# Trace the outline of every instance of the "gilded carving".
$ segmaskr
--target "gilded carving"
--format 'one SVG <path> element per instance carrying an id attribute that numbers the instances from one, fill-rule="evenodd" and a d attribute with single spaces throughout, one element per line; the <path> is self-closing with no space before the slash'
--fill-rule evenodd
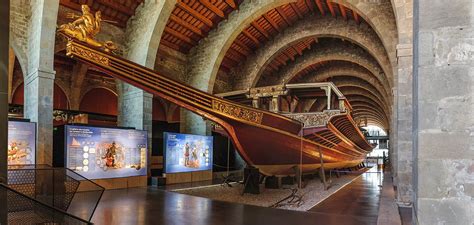
<path id="1" fill-rule="evenodd" d="M 237 105 L 226 103 L 225 102 L 214 99 L 212 102 L 212 106 L 213 110 L 220 112 L 234 118 L 243 120 L 254 123 L 261 124 L 263 116 L 263 114 L 264 113 L 251 110 L 241 107 Z"/>
<path id="2" fill-rule="evenodd" d="M 86 4 L 81 6 L 82 11 L 82 15 L 76 15 L 71 13 L 66 16 L 71 19 L 75 19 L 74 21 L 63 25 L 59 26 L 58 31 L 61 34 L 65 35 L 69 39 L 74 39 L 86 43 L 91 46 L 101 49 L 107 52 L 111 52 L 117 49 L 116 45 L 111 41 L 101 42 L 96 40 L 95 37 L 101 30 L 101 22 L 116 23 L 113 21 L 109 21 L 102 19 L 101 11 L 97 11 L 94 16 L 94 14 L 92 14 L 90 9 Z"/>
<path id="3" fill-rule="evenodd" d="M 102 55 L 94 52 L 87 49 L 81 48 L 73 44 L 73 42 L 68 42 L 66 50 L 67 52 L 66 54 L 69 56 L 77 55 L 81 57 L 86 58 L 94 62 L 105 66 L 109 66 L 109 58 Z"/>
<path id="4" fill-rule="evenodd" d="M 333 116 L 341 114 L 341 111 L 337 110 L 328 110 L 323 112 L 305 113 L 285 114 L 284 115 L 292 119 L 299 121 L 303 123 L 305 128 L 308 127 L 317 127 L 326 126 L 329 121 Z"/>

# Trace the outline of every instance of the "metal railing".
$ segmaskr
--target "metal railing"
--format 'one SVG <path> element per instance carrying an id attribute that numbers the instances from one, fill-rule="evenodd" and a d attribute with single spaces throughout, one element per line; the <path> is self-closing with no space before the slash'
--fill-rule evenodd
<path id="1" fill-rule="evenodd" d="M 8 175 L 8 186 L 12 189 L 37 201 L 57 209 L 76 216 L 84 220 L 90 221 L 105 189 L 92 181 L 82 176 L 67 168 L 55 168 L 44 165 L 25 165 L 23 166 L 9 166 Z"/>
<path id="2" fill-rule="evenodd" d="M 51 224 L 74 225 L 93 225 L 90 222 L 53 207 L 28 196 L 3 184 L 0 183 L 0 200 L 2 203 L 0 209 L 0 223 L 5 223 L 11 225 L 20 225 Z"/>

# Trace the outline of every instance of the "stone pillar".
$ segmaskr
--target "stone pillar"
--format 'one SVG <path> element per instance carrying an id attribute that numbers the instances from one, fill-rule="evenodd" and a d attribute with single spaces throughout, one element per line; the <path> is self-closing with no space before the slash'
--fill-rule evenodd
<path id="1" fill-rule="evenodd" d="M 25 96 L 24 111 L 25 117 L 37 123 L 37 145 L 36 164 L 52 164 L 53 121 L 52 117 L 53 107 L 53 94 L 55 73 L 53 68 L 54 60 L 55 33 L 56 29 L 59 4 L 59 0 L 31 0 L 31 6 L 32 14 L 30 27 L 28 35 L 28 69 L 24 80 L 25 87 Z"/>
<path id="2" fill-rule="evenodd" d="M 414 134 L 414 173 L 415 195 L 414 213 L 416 222 L 421 225 L 427 224 L 446 224 L 455 225 L 474 224 L 474 114 L 474 56 L 474 25 L 474 9 L 472 0 L 435 1 L 431 0 L 421 0 L 415 1 L 414 78 L 414 107 L 415 117 L 413 126 Z"/>
<path id="3" fill-rule="evenodd" d="M 168 0 L 166 1 L 146 1 L 137 8 L 134 16 L 128 21 L 126 30 L 127 40 L 127 47 L 125 57 L 130 60 L 151 69 L 154 68 L 156 56 L 158 51 L 159 43 L 168 18 L 177 0 Z M 153 95 L 133 86 L 129 84 L 117 81 L 118 99 L 118 126 L 131 127 L 138 129 L 146 130 L 148 135 L 148 168 L 150 168 L 151 162 L 152 133 Z"/>
<path id="4" fill-rule="evenodd" d="M 0 39 L 4 41 L 0 41 L 0 135 L 0 183 L 7 183 L 7 156 L 8 128 L 8 93 L 9 60 L 9 45 L 10 5 L 9 0 L 5 1 L 0 9 L 0 17 L 3 18 L 0 22 Z M 0 214 L 0 224 L 6 223 L 6 216 L 3 211 Z M 5 199 L 0 197 L 0 200 L 5 200 Z M 0 201 L 3 202 L 7 201 Z"/>
<path id="5" fill-rule="evenodd" d="M 413 115 L 412 106 L 413 102 L 412 98 L 413 94 L 413 85 L 412 81 L 413 69 L 413 53 L 412 44 L 399 44 L 397 47 L 398 69 L 397 90 L 396 100 L 397 122 L 397 140 L 396 151 L 397 155 L 396 162 L 396 173 L 395 178 L 397 189 L 397 201 L 408 204 L 412 202 L 413 189 L 412 184 L 413 177 L 412 176 L 413 151 L 412 138 L 412 125 Z"/>

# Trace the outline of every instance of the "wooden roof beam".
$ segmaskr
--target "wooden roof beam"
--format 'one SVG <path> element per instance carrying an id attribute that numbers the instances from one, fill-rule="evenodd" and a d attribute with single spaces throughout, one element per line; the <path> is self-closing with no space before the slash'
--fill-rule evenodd
<path id="1" fill-rule="evenodd" d="M 281 32 L 281 30 L 279 26 L 269 17 L 265 14 L 263 14 L 263 16 L 270 24 L 273 28 L 279 32 Z"/>
<path id="2" fill-rule="evenodd" d="M 302 50 L 298 49 L 300 48 L 294 47 L 292 45 L 292 47 L 301 57 L 302 53 Z"/>
<path id="3" fill-rule="evenodd" d="M 333 7 L 331 2 L 329 1 L 331 0 L 326 0 L 327 5 L 330 11 L 332 16 L 335 17 L 336 17 L 335 11 Z"/>
<path id="4" fill-rule="evenodd" d="M 250 54 L 250 51 L 246 50 L 248 49 L 243 48 L 240 46 L 236 44 L 235 45 L 231 45 L 231 49 L 233 49 L 235 51 L 240 53 L 241 55 L 246 56 Z"/>
<path id="5" fill-rule="evenodd" d="M 222 18 L 226 17 L 225 16 L 224 12 L 217 7 L 213 4 L 207 0 L 199 0 L 199 2 L 205 6 L 214 13 L 218 16 Z"/>
<path id="6" fill-rule="evenodd" d="M 288 53 L 285 51 L 283 51 L 284 55 L 285 55 L 290 59 L 293 61 L 295 60 L 294 55 L 292 55 Z"/>
<path id="7" fill-rule="evenodd" d="M 136 12 L 132 11 L 132 9 L 119 4 L 117 1 L 113 0 L 96 0 L 98 3 L 106 6 L 118 11 L 127 15 L 130 16 L 135 15 L 133 14 Z"/>
<path id="8" fill-rule="evenodd" d="M 325 11 L 321 2 L 321 0 L 315 0 L 317 6 L 321 14 L 322 15 L 324 16 L 325 15 Z"/>
<path id="9" fill-rule="evenodd" d="M 339 6 L 340 11 L 342 16 L 344 19 L 345 20 L 347 20 L 347 16 L 345 7 L 341 4 L 338 4 Z"/>
<path id="10" fill-rule="evenodd" d="M 254 21 L 251 23 L 253 27 L 254 27 L 262 34 L 263 34 L 268 40 L 270 36 L 268 32 L 260 26 L 257 22 Z"/>
<path id="11" fill-rule="evenodd" d="M 311 12 L 314 12 L 314 8 L 312 3 L 311 0 L 305 0 L 305 3 L 308 8 Z"/>
<path id="12" fill-rule="evenodd" d="M 243 34 L 251 40 L 258 46 L 260 46 L 260 41 L 251 34 L 246 30 L 244 29 L 242 32 Z"/>
<path id="13" fill-rule="evenodd" d="M 166 26 L 164 31 L 175 37 L 183 41 L 192 46 L 196 45 L 197 43 L 189 37 L 170 28 L 171 27 Z"/>
<path id="14" fill-rule="evenodd" d="M 177 0 L 177 2 L 176 6 L 181 9 L 185 11 L 208 26 L 211 27 L 213 26 L 213 22 L 209 19 L 205 17 L 195 10 L 180 0 Z"/>
<path id="15" fill-rule="evenodd" d="M 246 51 L 251 52 L 252 52 L 252 49 L 251 49 L 240 40 L 239 39 L 235 39 L 235 40 L 234 42 L 239 46 Z"/>
<path id="16" fill-rule="evenodd" d="M 290 5 L 293 10 L 297 15 L 299 19 L 302 19 L 303 17 L 297 6 L 296 7 L 295 3 L 290 3 Z"/>
<path id="17" fill-rule="evenodd" d="M 288 26 L 292 25 L 291 24 L 290 21 L 286 15 L 280 7 L 277 7 L 276 9 L 277 11 L 283 19 Z"/>
<path id="18" fill-rule="evenodd" d="M 360 24 L 360 20 L 358 15 L 353 9 L 352 13 L 353 11 L 353 16 L 357 24 Z"/>
<path id="19" fill-rule="evenodd" d="M 237 8 L 237 5 L 236 5 L 234 0 L 225 0 L 225 1 L 227 4 L 228 5 L 232 8 L 235 9 Z"/>
<path id="20" fill-rule="evenodd" d="M 194 33 L 202 37 L 204 37 L 204 36 L 201 30 L 198 28 L 192 25 L 178 17 L 172 14 L 170 16 L 170 20 L 190 30 Z"/>

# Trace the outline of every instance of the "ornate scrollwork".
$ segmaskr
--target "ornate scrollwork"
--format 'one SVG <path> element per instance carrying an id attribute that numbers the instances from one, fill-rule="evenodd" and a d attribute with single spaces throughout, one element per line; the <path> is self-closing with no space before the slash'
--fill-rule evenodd
<path id="1" fill-rule="evenodd" d="M 333 116 L 341 114 L 341 111 L 337 110 L 327 110 L 329 111 L 310 113 L 304 113 L 286 114 L 284 115 L 295 120 L 299 121 L 303 123 L 305 128 L 308 127 L 317 127 L 326 126 L 328 122 Z"/>
<path id="2" fill-rule="evenodd" d="M 87 49 L 81 48 L 76 45 L 74 45 L 72 41 L 69 41 L 67 45 L 66 51 L 68 56 L 73 55 L 78 55 L 84 58 L 86 58 L 92 60 L 92 61 L 105 66 L 109 66 L 109 58 L 102 55 L 96 53 Z"/>
<path id="3" fill-rule="evenodd" d="M 251 110 L 241 107 L 237 105 L 226 103 L 225 102 L 214 99 L 213 98 L 212 105 L 213 110 L 220 112 L 234 118 L 243 120 L 254 123 L 261 124 L 263 116 L 263 114 L 264 113 Z"/>

